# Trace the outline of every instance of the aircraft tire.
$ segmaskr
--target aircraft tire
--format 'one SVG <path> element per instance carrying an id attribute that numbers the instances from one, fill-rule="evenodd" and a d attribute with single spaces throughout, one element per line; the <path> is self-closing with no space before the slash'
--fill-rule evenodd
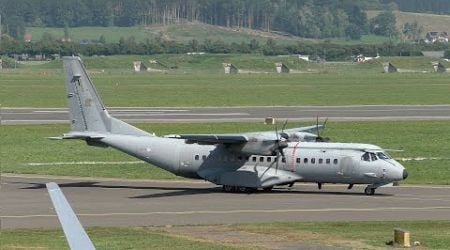
<path id="1" fill-rule="evenodd" d="M 266 191 L 271 191 L 273 188 L 273 186 L 268 186 L 270 187 L 264 187 L 263 190 Z"/>
<path id="2" fill-rule="evenodd" d="M 235 187 L 233 186 L 227 185 L 223 185 L 223 188 L 222 189 L 226 192 L 233 192 L 235 191 Z"/>
<path id="3" fill-rule="evenodd" d="M 364 191 L 365 194 L 368 195 L 374 195 L 375 193 L 375 188 L 367 187 L 366 187 Z"/>
<path id="4" fill-rule="evenodd" d="M 236 186 L 236 190 L 239 192 L 240 192 L 244 193 L 249 191 L 249 188 L 241 186 L 237 187 Z"/>

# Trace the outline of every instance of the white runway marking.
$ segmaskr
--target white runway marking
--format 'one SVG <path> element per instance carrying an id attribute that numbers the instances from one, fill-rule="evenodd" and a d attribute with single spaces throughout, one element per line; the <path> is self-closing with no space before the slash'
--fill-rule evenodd
<path id="1" fill-rule="evenodd" d="M 132 161 L 114 162 L 94 161 L 82 161 L 80 162 L 56 162 L 36 163 L 27 163 L 24 165 L 31 166 L 49 166 L 68 165 L 124 165 L 141 164 L 146 162 L 140 161 Z"/>
<path id="2" fill-rule="evenodd" d="M 396 158 L 395 160 L 404 162 L 407 161 L 416 161 L 433 160 L 450 160 L 450 158 L 434 157 L 416 157 L 412 158 Z"/>
<path id="3" fill-rule="evenodd" d="M 368 208 L 335 208 L 313 209 L 259 209 L 237 210 L 204 210 L 194 211 L 196 210 L 186 211 L 166 211 L 144 212 L 134 212 L 100 213 L 94 214 L 79 213 L 78 216 L 92 217 L 109 216 L 137 216 L 160 215 L 175 215 L 214 214 L 231 214 L 254 213 L 281 213 L 304 212 L 360 212 L 383 211 L 411 211 L 434 210 L 450 210 L 450 207 L 446 206 L 436 206 L 434 207 L 390 207 Z M 0 216 L 0 218 L 6 219 L 7 218 L 23 218 L 46 217 L 54 217 L 57 215 L 43 214 L 38 214 L 34 215 L 32 214 L 30 215 L 12 215 Z"/>

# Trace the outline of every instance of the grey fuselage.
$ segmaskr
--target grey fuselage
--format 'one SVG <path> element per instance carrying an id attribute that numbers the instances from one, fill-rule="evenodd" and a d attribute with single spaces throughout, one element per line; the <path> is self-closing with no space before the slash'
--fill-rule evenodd
<path id="1" fill-rule="evenodd" d="M 205 179 L 219 185 L 227 184 L 219 177 L 228 172 L 253 171 L 278 171 L 299 177 L 294 181 L 325 183 L 370 184 L 379 186 L 395 181 L 403 180 L 403 167 L 393 159 L 378 159 L 371 161 L 365 161 L 361 158 L 365 151 L 383 152 L 382 148 L 367 144 L 318 142 L 290 142 L 284 150 L 285 158 L 279 157 L 276 165 L 276 156 L 246 155 L 240 155 L 232 152 L 224 145 L 210 145 L 188 144 L 183 140 L 160 137 L 112 135 L 100 140 L 105 144 L 180 176 L 191 178 Z M 246 186 L 253 186 L 251 183 Z"/>

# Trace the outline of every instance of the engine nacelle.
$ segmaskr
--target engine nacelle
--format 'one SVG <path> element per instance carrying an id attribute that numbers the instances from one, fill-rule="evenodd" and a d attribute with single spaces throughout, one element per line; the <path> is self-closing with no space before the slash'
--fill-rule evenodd
<path id="1" fill-rule="evenodd" d="M 316 134 L 304 132 L 297 132 L 293 133 L 290 133 L 288 139 L 288 141 L 293 142 L 314 142 L 316 141 L 318 136 Z"/>

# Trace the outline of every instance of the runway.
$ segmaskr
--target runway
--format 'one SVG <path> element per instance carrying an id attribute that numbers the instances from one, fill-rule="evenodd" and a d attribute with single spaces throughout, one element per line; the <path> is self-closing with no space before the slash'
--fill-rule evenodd
<path id="1" fill-rule="evenodd" d="M 427 119 L 450 119 L 450 105 L 356 105 L 352 106 L 275 106 L 253 107 L 113 107 L 108 109 L 111 115 L 129 122 L 201 122 L 248 121 L 260 121 L 269 116 L 281 119 L 288 119 L 292 121 L 314 120 L 316 116 L 322 117 L 326 117 L 332 120 L 400 120 Z M 64 108 L 6 108 L 1 108 L 1 124 L 43 124 L 68 123 L 68 111 Z"/>
<path id="2" fill-rule="evenodd" d="M 275 189 L 271 192 L 258 192 L 250 194 L 236 193 L 223 193 L 219 187 L 202 181 L 143 181 L 102 179 L 98 180 L 79 178 L 11 176 L 6 175 L 1 178 L 0 200 L 2 205 L 1 214 L 1 228 L 21 228 L 60 227 L 45 188 L 45 182 L 54 181 L 59 184 L 84 226 L 134 226 L 159 225 L 216 224 L 285 221 L 317 221 L 404 220 L 450 220 L 450 187 L 408 186 L 380 188 L 374 196 L 363 195 L 363 186 L 357 186 L 352 190 L 347 190 L 345 186 L 335 185 L 325 185 L 322 190 L 318 190 L 315 185 L 303 184 L 296 184 L 292 189 L 284 188 Z"/>

